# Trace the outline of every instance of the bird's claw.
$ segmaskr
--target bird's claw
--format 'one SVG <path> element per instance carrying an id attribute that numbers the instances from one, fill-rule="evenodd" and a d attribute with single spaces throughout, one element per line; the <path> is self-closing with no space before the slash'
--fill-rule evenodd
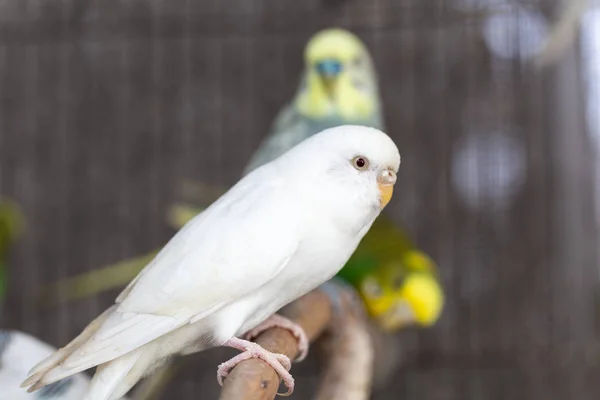
<path id="1" fill-rule="evenodd" d="M 245 351 L 218 366 L 217 375 L 217 379 L 220 385 L 223 386 L 223 381 L 235 366 L 241 362 L 253 358 L 258 358 L 264 361 L 272 367 L 283 381 L 288 390 L 287 392 L 282 394 L 278 393 L 283 396 L 288 396 L 292 394 L 295 384 L 294 379 L 289 372 L 291 368 L 291 361 L 286 355 L 282 354 L 269 352 L 258 344 L 252 342 L 248 342 L 245 346 Z M 230 346 L 237 348 L 239 346 Z"/>
<path id="2" fill-rule="evenodd" d="M 282 316 L 274 313 L 273 315 L 251 330 L 244 335 L 244 340 L 253 340 L 266 330 L 276 327 L 288 330 L 298 341 L 298 350 L 299 354 L 293 362 L 300 362 L 304 360 L 308 354 L 309 344 L 308 338 L 304 330 L 301 326 Z"/>

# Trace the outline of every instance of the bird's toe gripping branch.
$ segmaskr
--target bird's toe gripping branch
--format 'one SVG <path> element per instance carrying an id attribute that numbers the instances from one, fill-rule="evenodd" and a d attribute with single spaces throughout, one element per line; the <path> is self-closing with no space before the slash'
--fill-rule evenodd
<path id="1" fill-rule="evenodd" d="M 273 315 L 253 329 L 249 331 L 244 335 L 244 339 L 251 341 L 267 330 L 276 327 L 289 330 L 298 341 L 299 356 L 293 361 L 298 362 L 302 361 L 307 357 L 309 346 L 309 340 L 304 330 L 301 326 L 286 318 L 278 314 L 273 314 Z"/>
<path id="2" fill-rule="evenodd" d="M 272 367 L 282 379 L 288 391 L 279 395 L 288 396 L 292 394 L 294 389 L 295 384 L 294 379 L 289 372 L 291 365 L 290 359 L 284 354 L 273 353 L 268 351 L 256 343 L 234 337 L 222 345 L 243 351 L 243 352 L 218 366 L 217 377 L 218 382 L 222 387 L 224 379 L 234 367 L 243 361 L 253 358 L 258 358 L 264 361 Z"/>

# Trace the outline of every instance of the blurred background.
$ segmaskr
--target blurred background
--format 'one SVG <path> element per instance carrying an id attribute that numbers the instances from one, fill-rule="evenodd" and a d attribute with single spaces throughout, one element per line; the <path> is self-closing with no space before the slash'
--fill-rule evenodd
<path id="1" fill-rule="evenodd" d="M 600 394 L 600 344 L 598 243 L 600 111 L 600 3 L 582 1 L 472 0 L 229 0 L 1 0 L 0 5 L 0 194 L 18 202 L 27 221 L 22 235 L 12 248 L 6 296 L 1 308 L 0 327 L 25 331 L 56 347 L 64 345 L 93 318 L 113 302 L 118 290 L 51 307 L 42 307 L 34 298 L 42 285 L 163 246 L 175 231 L 165 223 L 166 208 L 177 199 L 177 184 L 187 179 L 224 187 L 236 183 L 254 150 L 267 134 L 276 115 L 298 89 L 306 41 L 319 29 L 334 26 L 349 29 L 363 40 L 371 52 L 378 76 L 386 129 L 400 148 L 402 161 L 396 193 L 386 210 L 437 263 L 447 299 L 441 319 L 431 328 L 402 332 L 403 360 L 385 384 L 375 390 L 372 399 L 597 399 Z M 220 389 L 215 380 L 215 367 L 231 353 L 218 349 L 192 356 L 160 398 L 182 399 L 217 398 Z M 319 366 L 314 357 L 292 369 L 298 385 L 292 399 L 309 399 L 318 379 Z"/>

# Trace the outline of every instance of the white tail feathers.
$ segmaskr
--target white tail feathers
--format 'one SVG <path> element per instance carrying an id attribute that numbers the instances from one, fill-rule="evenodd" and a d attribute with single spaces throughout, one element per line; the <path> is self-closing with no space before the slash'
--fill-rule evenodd
<path id="1" fill-rule="evenodd" d="M 42 387 L 55 382 L 76 372 L 64 374 L 61 365 L 63 361 L 84 344 L 98 331 L 101 326 L 114 311 L 117 306 L 115 305 L 108 309 L 95 319 L 74 339 L 66 346 L 58 350 L 32 368 L 27 379 L 20 386 L 25 387 L 32 386 L 28 389 L 29 393 Z"/>
<path id="2" fill-rule="evenodd" d="M 63 368 L 78 372 L 115 359 L 124 355 L 186 324 L 187 320 L 178 319 L 171 317 L 148 314 L 139 314 L 114 312 L 94 335 L 67 358 L 63 361 Z"/>
<path id="3" fill-rule="evenodd" d="M 115 305 L 106 311 L 92 322 L 81 334 L 64 348 L 59 350 L 33 368 L 28 378 L 23 382 L 22 387 L 32 386 L 27 390 L 33 391 L 64 378 L 85 370 L 108 362 L 124 356 L 157 338 L 185 324 L 187 321 L 168 317 L 145 314 L 119 313 Z"/>
<path id="4" fill-rule="evenodd" d="M 89 324 L 80 335 L 67 345 L 36 365 L 30 372 L 29 376 L 20 387 L 28 387 L 30 392 L 97 365 L 98 369 L 92 381 L 87 400 L 111 400 L 121 398 L 142 376 L 156 361 L 154 357 L 156 348 L 152 345 L 147 346 L 149 342 L 174 330 L 187 323 L 187 321 L 170 317 L 147 314 L 118 313 L 118 305 L 114 305 Z M 147 354 L 139 363 L 138 360 L 142 354 Z"/>
<path id="5" fill-rule="evenodd" d="M 139 378 L 137 373 L 132 370 L 135 366 L 144 350 L 142 347 L 123 356 L 99 366 L 96 371 L 84 400 L 118 400 L 136 383 Z M 132 371 L 137 379 L 133 381 L 126 379 Z M 140 369 L 139 365 L 136 369 Z"/>

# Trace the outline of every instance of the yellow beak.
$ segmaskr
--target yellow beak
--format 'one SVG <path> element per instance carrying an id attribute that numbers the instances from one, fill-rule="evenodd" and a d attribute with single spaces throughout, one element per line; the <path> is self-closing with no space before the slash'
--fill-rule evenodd
<path id="1" fill-rule="evenodd" d="M 394 184 L 396 183 L 396 176 L 395 172 L 389 169 L 384 169 L 379 173 L 377 178 L 379 191 L 380 191 L 380 204 L 381 210 L 388 204 L 392 197 Z"/>

